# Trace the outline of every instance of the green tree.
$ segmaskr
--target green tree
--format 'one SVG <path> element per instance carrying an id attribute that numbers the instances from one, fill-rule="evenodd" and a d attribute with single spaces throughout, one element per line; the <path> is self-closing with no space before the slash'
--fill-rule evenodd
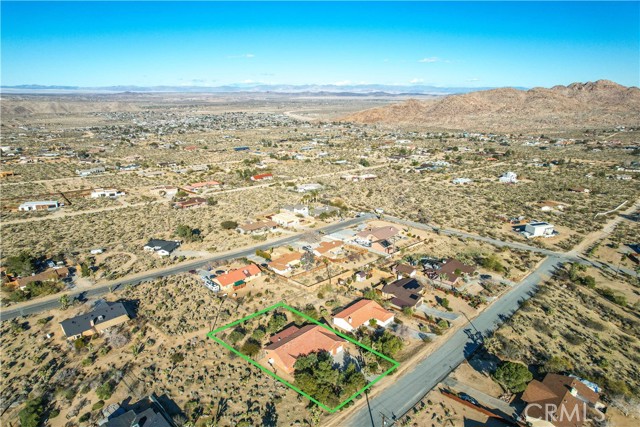
<path id="1" fill-rule="evenodd" d="M 287 324 L 288 320 L 285 314 L 275 312 L 271 317 L 267 325 L 267 332 L 272 334 L 278 331 Z"/>
<path id="2" fill-rule="evenodd" d="M 91 270 L 87 264 L 86 263 L 82 263 L 80 267 L 81 267 L 81 275 L 82 277 L 86 277 L 90 276 L 91 272 Z"/>
<path id="3" fill-rule="evenodd" d="M 261 348 L 260 343 L 251 338 L 250 338 L 243 344 L 240 350 L 245 355 L 250 357 L 254 357 L 260 352 Z"/>
<path id="4" fill-rule="evenodd" d="M 26 276 L 30 275 L 36 271 L 35 268 L 36 259 L 28 253 L 23 251 L 17 255 L 8 257 L 5 263 L 6 268 L 8 272 L 12 273 L 17 275 Z"/>
<path id="5" fill-rule="evenodd" d="M 221 223 L 221 227 L 225 230 L 232 230 L 236 228 L 237 228 L 238 225 L 237 222 L 233 221 L 224 221 Z"/>
<path id="6" fill-rule="evenodd" d="M 544 363 L 543 368 L 544 371 L 550 373 L 557 373 L 571 370 L 573 367 L 570 361 L 565 358 L 557 356 L 553 356 Z"/>
<path id="7" fill-rule="evenodd" d="M 19 412 L 19 416 L 20 422 L 21 427 L 38 427 L 41 423 L 44 412 L 45 406 L 45 402 L 42 396 L 35 398 L 27 401 L 24 408 Z"/>
<path id="8" fill-rule="evenodd" d="M 199 235 L 196 230 L 186 225 L 180 224 L 177 228 L 175 234 L 183 239 L 187 242 L 191 242 L 199 240 Z"/>
<path id="9" fill-rule="evenodd" d="M 533 379 L 533 376 L 526 366 L 520 363 L 507 361 L 501 364 L 497 369 L 494 375 L 495 380 L 500 384 L 512 392 L 516 393 L 524 390 L 529 382 Z"/>
<path id="10" fill-rule="evenodd" d="M 370 166 L 370 162 L 367 159 L 361 158 L 358 163 L 363 166 L 365 167 L 369 167 Z"/>

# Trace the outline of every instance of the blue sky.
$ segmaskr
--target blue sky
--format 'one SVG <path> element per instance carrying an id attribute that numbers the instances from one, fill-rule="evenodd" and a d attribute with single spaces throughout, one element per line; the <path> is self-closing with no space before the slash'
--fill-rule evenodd
<path id="1" fill-rule="evenodd" d="M 547 86 L 608 78 L 624 85 L 640 85 L 640 2 L 548 2 L 384 3 L 380 2 L 328 3 L 258 2 L 254 3 L 92 2 L 1 2 L 1 81 L 3 85 L 32 84 L 92 86 L 127 85 L 195 85 L 216 86 L 235 83 L 261 82 L 275 84 L 420 84 L 442 86 Z"/>

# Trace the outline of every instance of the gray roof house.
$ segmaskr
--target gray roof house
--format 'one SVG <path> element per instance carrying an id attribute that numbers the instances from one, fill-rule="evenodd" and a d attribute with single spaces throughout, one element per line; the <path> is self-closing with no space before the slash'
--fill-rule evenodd
<path id="1" fill-rule="evenodd" d="M 84 336 L 90 336 L 102 332 L 110 327 L 118 325 L 131 319 L 131 316 L 124 304 L 120 302 L 108 302 L 102 301 L 97 304 L 92 311 L 63 321 L 60 324 L 63 332 L 67 339 L 75 339 Z"/>
<path id="2" fill-rule="evenodd" d="M 150 239 L 148 243 L 142 248 L 146 251 L 155 251 L 158 255 L 163 256 L 167 256 L 181 245 L 181 241 L 170 241 L 158 239 Z"/>
<path id="3" fill-rule="evenodd" d="M 174 424 L 169 416 L 154 393 L 130 406 L 126 412 L 121 406 L 117 405 L 115 410 L 103 410 L 104 419 L 99 422 L 100 427 L 130 427 L 134 426 L 143 427 L 174 427 Z"/>

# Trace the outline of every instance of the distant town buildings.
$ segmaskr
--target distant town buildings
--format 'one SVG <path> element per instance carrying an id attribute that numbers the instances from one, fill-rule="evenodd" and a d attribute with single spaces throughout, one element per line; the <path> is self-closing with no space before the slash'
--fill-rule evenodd
<path id="1" fill-rule="evenodd" d="M 18 211 L 43 211 L 45 210 L 50 211 L 55 210 L 61 207 L 61 204 L 57 201 L 31 201 L 29 202 L 25 202 L 18 206 Z"/>

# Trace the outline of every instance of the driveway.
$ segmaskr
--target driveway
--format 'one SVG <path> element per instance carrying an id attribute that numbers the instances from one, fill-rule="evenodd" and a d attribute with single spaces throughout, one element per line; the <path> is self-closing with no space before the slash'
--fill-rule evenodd
<path id="1" fill-rule="evenodd" d="M 460 315 L 452 312 L 448 312 L 429 307 L 423 304 L 415 308 L 418 310 L 430 316 L 436 317 L 450 321 L 454 321 L 460 317 Z"/>

